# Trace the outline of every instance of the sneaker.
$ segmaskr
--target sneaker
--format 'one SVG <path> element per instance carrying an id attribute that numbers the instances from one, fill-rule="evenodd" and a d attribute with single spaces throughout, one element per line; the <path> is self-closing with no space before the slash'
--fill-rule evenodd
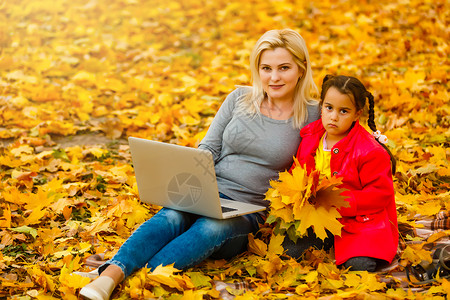
<path id="1" fill-rule="evenodd" d="M 108 300 L 110 297 L 115 287 L 114 281 L 109 277 L 105 276 L 101 276 L 96 279 L 81 289 L 79 294 L 82 299 L 97 300 Z"/>
<path id="2" fill-rule="evenodd" d="M 107 300 L 110 298 L 108 297 L 96 290 L 95 287 L 92 287 L 86 286 L 81 289 L 79 294 L 81 297 L 81 299 L 94 300 Z"/>

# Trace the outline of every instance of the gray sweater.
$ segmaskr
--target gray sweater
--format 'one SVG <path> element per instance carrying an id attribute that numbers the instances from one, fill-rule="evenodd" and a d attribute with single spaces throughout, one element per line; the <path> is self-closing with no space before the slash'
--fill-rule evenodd
<path id="1" fill-rule="evenodd" d="M 240 113 L 236 113 L 238 98 L 246 92 L 249 88 L 238 88 L 228 95 L 215 116 L 206 135 L 199 145 L 199 148 L 209 150 L 213 155 L 219 191 L 235 200 L 268 206 L 268 202 L 264 200 L 266 192 L 270 186 L 268 181 L 278 179 L 278 172 L 290 169 L 300 141 L 300 130 L 293 127 L 292 118 L 288 120 L 275 120 L 261 114 L 253 117 Z M 305 125 L 320 118 L 318 106 L 309 106 L 308 111 L 308 119 Z"/>

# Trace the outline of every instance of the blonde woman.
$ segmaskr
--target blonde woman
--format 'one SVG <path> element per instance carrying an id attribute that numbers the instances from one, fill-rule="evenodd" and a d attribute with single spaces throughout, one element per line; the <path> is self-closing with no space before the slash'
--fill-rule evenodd
<path id="1" fill-rule="evenodd" d="M 252 86 L 238 88 L 228 95 L 215 117 L 205 137 L 198 146 L 213 153 L 219 190 L 222 198 L 268 206 L 263 196 L 269 187 L 269 181 L 277 178 L 279 172 L 287 169 L 291 166 L 300 141 L 299 131 L 304 126 L 319 119 L 319 107 L 311 94 L 317 93 L 317 88 L 313 81 L 308 51 L 303 38 L 295 31 L 288 29 L 267 31 L 257 42 L 251 55 Z M 108 299 L 117 285 L 125 278 L 138 269 L 146 266 L 152 269 L 160 265 L 174 264 L 175 268 L 182 270 L 195 265 L 207 258 L 230 258 L 246 250 L 248 233 L 257 231 L 260 223 L 264 223 L 265 213 L 256 213 L 224 220 L 219 220 L 170 209 L 163 208 L 151 218 L 142 224 L 125 242 L 114 257 L 98 269 L 100 276 L 81 290 L 80 295 L 87 299 Z"/>

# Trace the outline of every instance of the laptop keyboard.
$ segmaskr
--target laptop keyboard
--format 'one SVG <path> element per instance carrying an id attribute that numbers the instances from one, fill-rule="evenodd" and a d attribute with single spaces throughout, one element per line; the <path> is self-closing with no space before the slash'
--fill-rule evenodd
<path id="1" fill-rule="evenodd" d="M 232 211 L 236 211 L 238 209 L 227 207 L 222 206 L 221 209 L 222 207 L 222 213 L 224 213 Z"/>

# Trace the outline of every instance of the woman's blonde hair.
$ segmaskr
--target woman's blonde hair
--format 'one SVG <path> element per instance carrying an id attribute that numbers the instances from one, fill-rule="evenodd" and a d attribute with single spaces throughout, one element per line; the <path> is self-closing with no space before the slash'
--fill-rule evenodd
<path id="1" fill-rule="evenodd" d="M 259 67 L 261 55 L 265 50 L 273 50 L 276 48 L 283 48 L 289 51 L 292 55 L 295 62 L 304 73 L 298 82 L 295 88 L 293 109 L 294 113 L 293 123 L 296 128 L 301 128 L 308 116 L 307 105 L 317 105 L 317 101 L 318 89 L 313 80 L 312 73 L 311 64 L 309 60 L 309 54 L 304 40 L 299 33 L 290 29 L 282 29 L 280 30 L 271 30 L 262 35 L 254 47 L 250 57 L 250 66 L 252 78 L 252 84 L 253 88 L 241 98 L 240 107 L 241 111 L 254 115 L 260 113 L 260 106 L 266 95 L 263 89 L 261 80 L 259 74 Z"/>

